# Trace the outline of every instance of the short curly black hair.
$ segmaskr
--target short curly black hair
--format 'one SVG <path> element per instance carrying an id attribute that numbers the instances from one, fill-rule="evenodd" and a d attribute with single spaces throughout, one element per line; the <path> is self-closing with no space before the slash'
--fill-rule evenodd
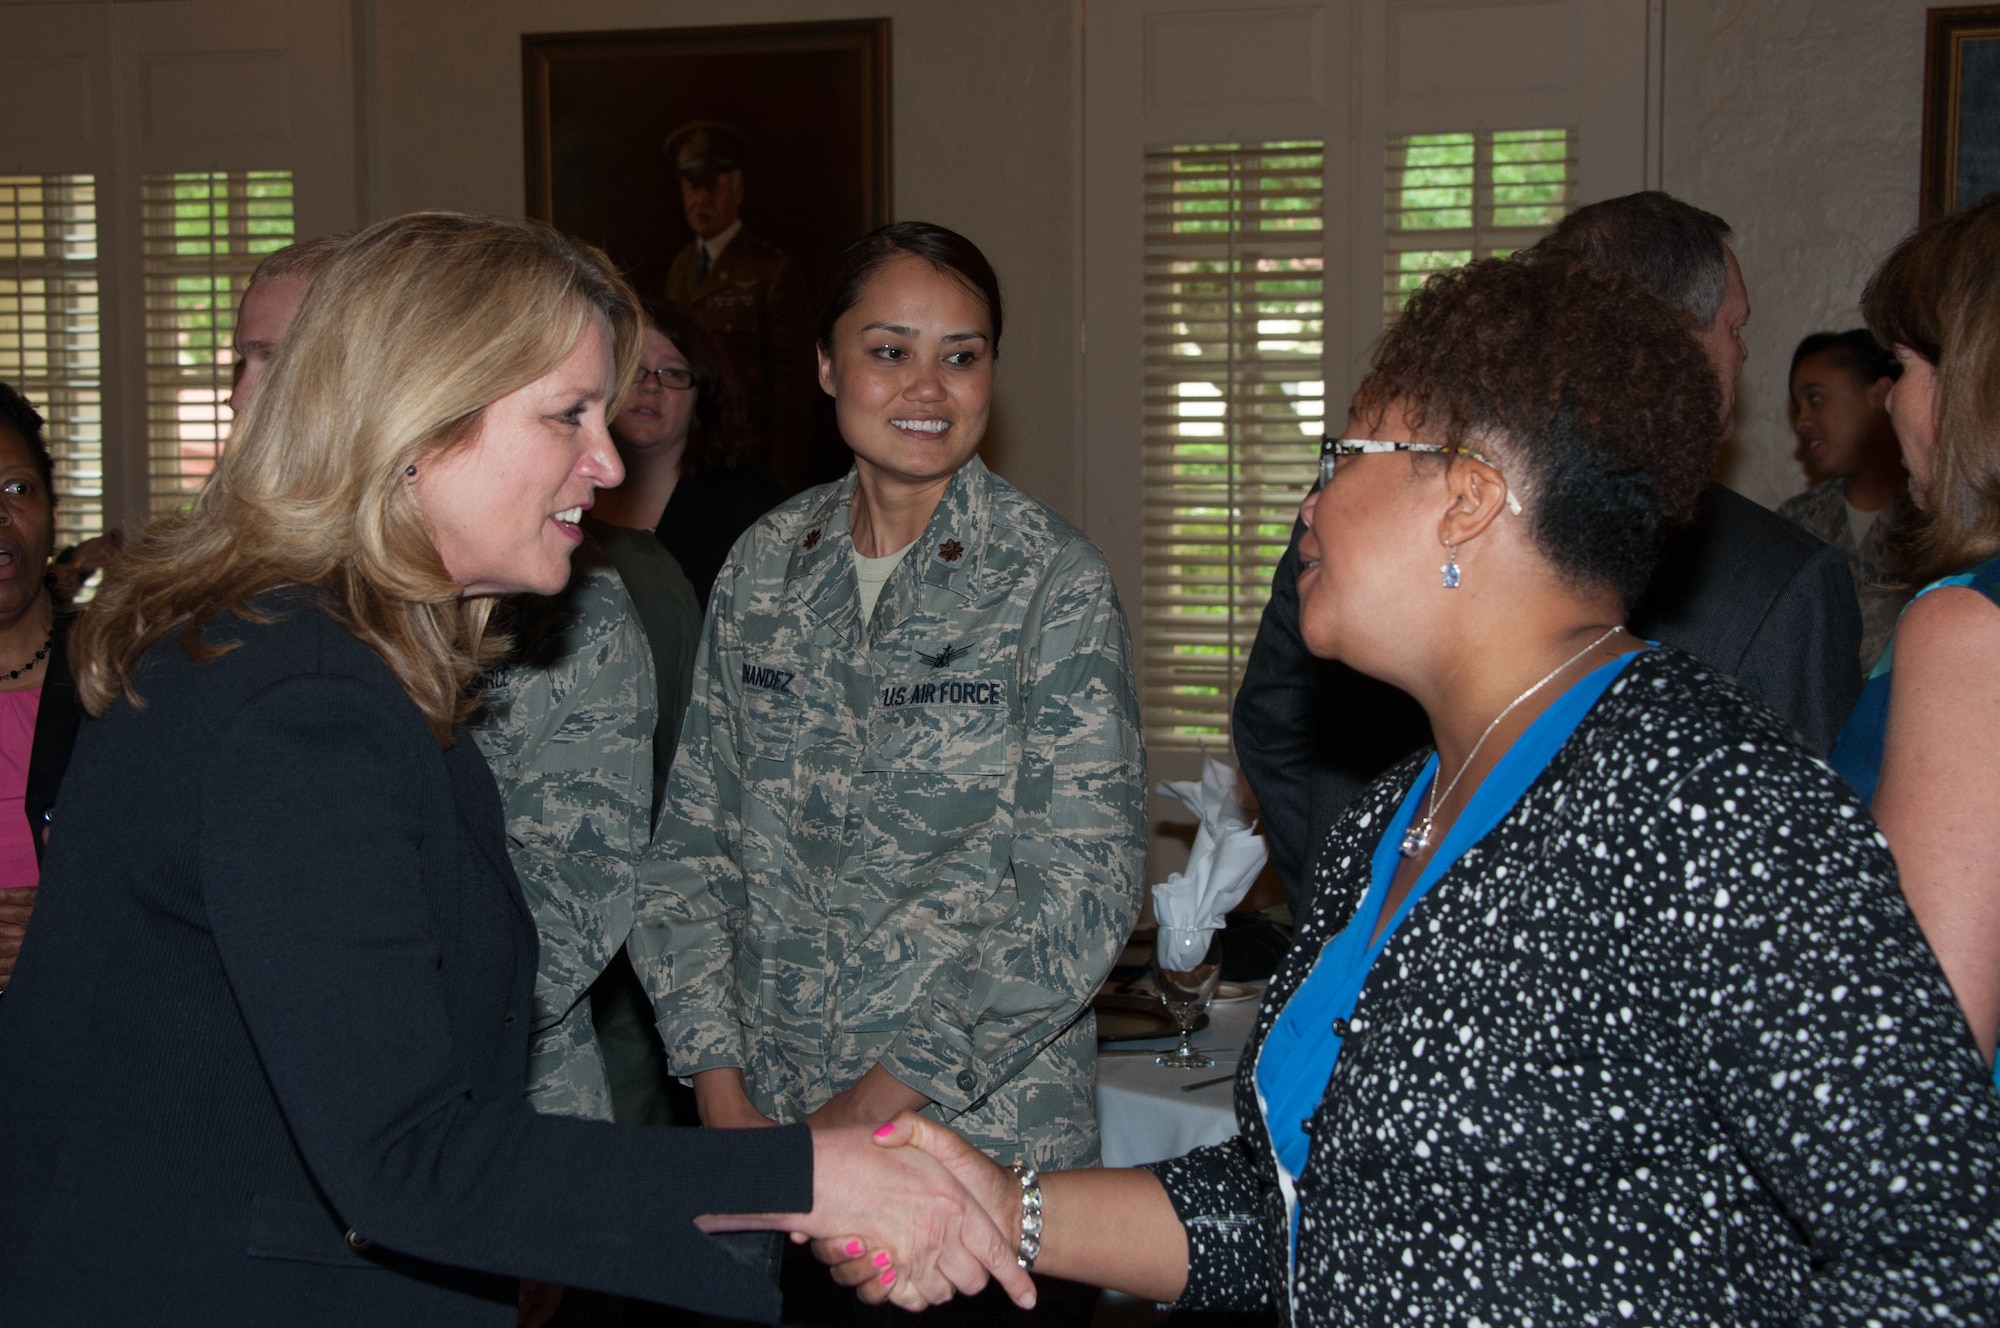
<path id="1" fill-rule="evenodd" d="M 1361 416 L 1378 418 L 1397 402 L 1424 439 L 1475 448 L 1495 461 L 1526 505 L 1532 537 L 1558 572 L 1577 585 L 1615 587 L 1629 607 L 1651 580 L 1664 528 L 1692 519 L 1722 434 L 1720 395 L 1714 369 L 1677 313 L 1637 277 L 1565 254 L 1537 252 L 1480 261 L 1428 280 L 1384 338 L 1354 402 Z"/>
<path id="2" fill-rule="evenodd" d="M 30 450 L 50 503 L 54 504 L 53 463 L 44 431 L 45 420 L 18 390 L 6 382 L 0 382 L 0 427 L 10 428 L 20 435 Z"/>

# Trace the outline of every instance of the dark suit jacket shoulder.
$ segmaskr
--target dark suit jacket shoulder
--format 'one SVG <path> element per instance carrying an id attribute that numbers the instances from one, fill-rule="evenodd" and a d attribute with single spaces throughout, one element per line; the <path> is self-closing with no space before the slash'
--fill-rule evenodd
<path id="1" fill-rule="evenodd" d="M 776 1290 L 740 1276 L 690 1224 L 699 1211 L 792 1211 L 810 1203 L 810 1145 L 803 1133 L 629 1130 L 531 1113 L 523 1089 L 537 938 L 507 860 L 494 781 L 469 739 L 443 750 L 384 662 L 296 592 L 258 602 L 274 621 L 218 620 L 205 638 L 240 643 L 212 663 L 192 663 L 171 636 L 147 653 L 135 676 L 145 709 L 121 701 L 80 735 L 35 917 L 0 1018 L 0 1295 L 10 1325 L 96 1323 L 511 1324 L 514 1275 L 606 1289 L 723 1314 L 776 1318 Z"/>
<path id="2" fill-rule="evenodd" d="M 1652 584 L 1629 618 L 1634 632 L 1679 647 L 1734 677 L 1745 689 L 1790 722 L 1813 753 L 1827 753 L 1859 694 L 1862 681 L 1858 666 L 1861 626 L 1858 603 L 1844 556 L 1838 550 L 1722 484 L 1709 485 L 1693 523 L 1669 536 Z"/>

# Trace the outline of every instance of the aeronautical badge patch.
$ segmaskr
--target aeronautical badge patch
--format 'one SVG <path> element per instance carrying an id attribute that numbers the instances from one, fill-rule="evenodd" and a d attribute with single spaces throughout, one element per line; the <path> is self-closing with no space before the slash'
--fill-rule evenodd
<path id="1" fill-rule="evenodd" d="M 822 533 L 820 529 L 816 528 L 808 532 L 803 541 L 803 548 L 807 551 L 813 551 L 821 541 Z"/>
<path id="2" fill-rule="evenodd" d="M 938 556 L 948 563 L 954 563 L 964 554 L 964 546 L 955 539 L 948 539 L 938 547 Z"/>
<path id="3" fill-rule="evenodd" d="M 926 653 L 920 650 L 916 652 L 920 660 L 933 669 L 944 669 L 956 660 L 964 657 L 969 651 L 969 647 L 949 643 L 944 649 L 935 654 Z"/>

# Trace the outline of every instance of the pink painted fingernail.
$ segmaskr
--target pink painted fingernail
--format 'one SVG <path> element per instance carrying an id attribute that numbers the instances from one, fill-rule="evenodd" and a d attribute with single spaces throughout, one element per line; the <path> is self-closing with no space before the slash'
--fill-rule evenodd
<path id="1" fill-rule="evenodd" d="M 883 1272 L 879 1280 L 882 1285 L 890 1285 L 896 1280 L 896 1271 L 891 1267 Z"/>
<path id="2" fill-rule="evenodd" d="M 861 1242 L 857 1240 L 851 1240 L 845 1248 L 845 1254 L 850 1257 L 855 1257 L 860 1255 L 863 1251 L 863 1247 Z"/>
<path id="3" fill-rule="evenodd" d="M 875 1254 L 873 1261 L 877 1267 L 887 1268 L 891 1261 L 890 1257 L 885 1250 Z"/>
<path id="4" fill-rule="evenodd" d="M 893 1134 L 895 1127 L 893 1122 L 886 1123 L 873 1132 L 873 1137 L 880 1139 L 888 1137 Z"/>

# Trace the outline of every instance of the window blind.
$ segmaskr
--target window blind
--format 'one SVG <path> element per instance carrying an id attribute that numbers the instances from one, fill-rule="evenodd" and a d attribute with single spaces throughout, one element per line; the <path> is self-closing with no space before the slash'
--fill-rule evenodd
<path id="1" fill-rule="evenodd" d="M 155 514 L 185 509 L 210 475 L 229 432 L 233 324 L 239 298 L 260 258 L 294 241 L 293 183 L 290 171 L 164 173 L 142 177 L 150 505 Z"/>
<path id="2" fill-rule="evenodd" d="M 0 379 L 14 385 L 43 415 L 55 472 L 57 548 L 103 533 L 104 519 L 103 468 L 103 388 L 100 340 L 97 213 L 95 178 L 89 175 L 0 176 Z"/>
<path id="3" fill-rule="evenodd" d="M 1141 638 L 1143 719 L 1151 748 L 1184 750 L 1227 745 L 1229 710 L 1300 501 L 1315 476 L 1318 441 L 1324 429 L 1323 144 L 1287 141 L 1163 146 L 1146 151 L 1143 322 L 1144 575 Z"/>
<path id="4" fill-rule="evenodd" d="M 1571 208 L 1575 165 L 1575 134 L 1562 128 L 1390 136 L 1387 147 L 1385 321 L 1392 321 L 1410 295 L 1433 272 L 1453 268 L 1479 257 L 1505 255 L 1529 246 L 1554 227 Z"/>

